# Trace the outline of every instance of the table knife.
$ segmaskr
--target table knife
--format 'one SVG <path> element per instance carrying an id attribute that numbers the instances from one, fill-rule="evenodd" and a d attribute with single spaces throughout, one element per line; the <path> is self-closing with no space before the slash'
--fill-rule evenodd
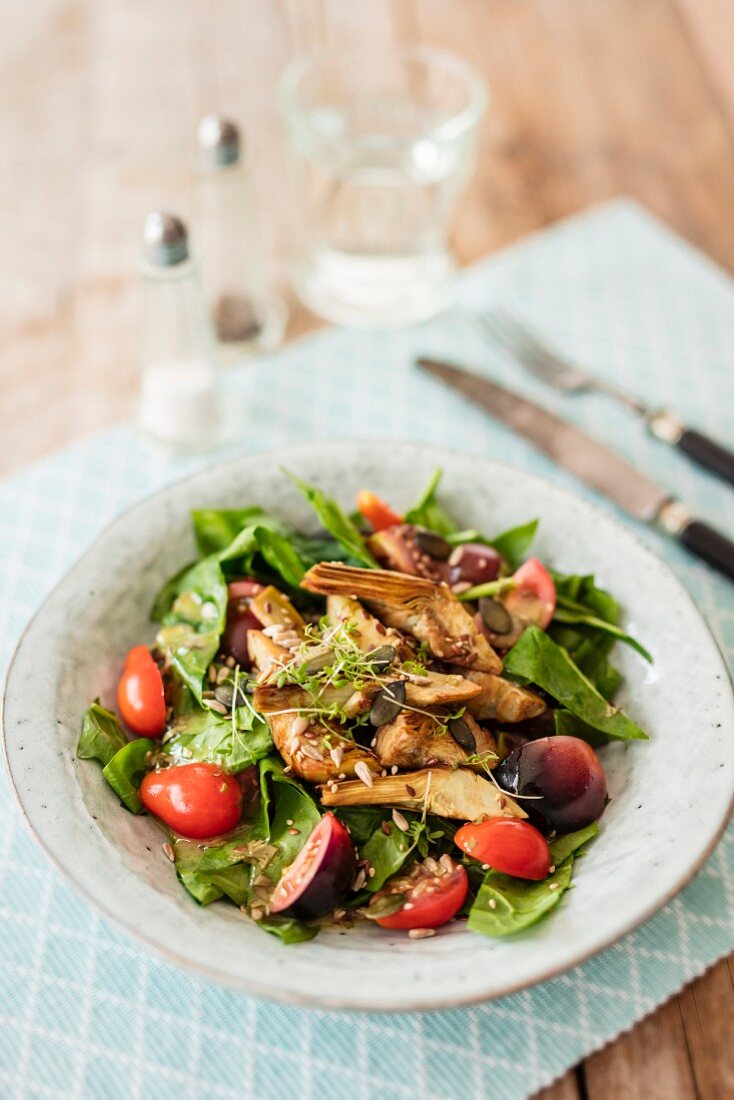
<path id="1" fill-rule="evenodd" d="M 734 542 L 705 522 L 695 519 L 686 507 L 666 490 L 658 486 L 617 454 L 581 430 L 532 402 L 488 380 L 455 365 L 421 356 L 416 364 L 479 405 L 530 441 L 557 464 L 607 497 L 638 520 L 657 525 L 701 559 L 734 580 Z"/>

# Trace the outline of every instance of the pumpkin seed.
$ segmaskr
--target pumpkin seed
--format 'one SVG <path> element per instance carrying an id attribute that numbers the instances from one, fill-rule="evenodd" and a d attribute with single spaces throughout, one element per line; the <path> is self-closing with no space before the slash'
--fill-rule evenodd
<path id="1" fill-rule="evenodd" d="M 451 554 L 453 549 L 449 543 L 442 537 L 436 533 L 425 529 L 417 529 L 415 536 L 415 540 L 420 550 L 425 554 L 435 559 L 442 561 L 448 560 Z"/>
<path id="2" fill-rule="evenodd" d="M 371 920 L 375 920 L 390 916 L 403 908 L 407 899 L 405 894 L 398 893 L 393 893 L 374 897 L 364 912 L 364 916 Z"/>
<path id="3" fill-rule="evenodd" d="M 380 727 L 394 720 L 399 714 L 406 699 L 406 687 L 403 681 L 395 681 L 387 685 L 374 698 L 370 712 L 370 721 L 373 726 Z"/>
<path id="4" fill-rule="evenodd" d="M 476 741 L 473 732 L 464 718 L 460 717 L 449 720 L 448 724 L 448 729 L 456 743 L 468 753 L 473 755 L 476 751 Z"/>
<path id="5" fill-rule="evenodd" d="M 231 710 L 233 704 L 234 694 L 234 687 L 232 684 L 224 683 L 217 686 L 214 693 L 215 699 L 226 707 Z M 245 706 L 245 695 L 242 685 L 238 685 L 237 698 L 237 707 Z"/>
<path id="6" fill-rule="evenodd" d="M 513 627 L 512 617 L 503 604 L 489 597 L 484 597 L 479 600 L 479 609 L 483 622 L 492 633 L 502 635 L 509 633 Z"/>
<path id="7" fill-rule="evenodd" d="M 375 667 L 377 671 L 383 671 L 395 662 L 397 655 L 397 651 L 395 647 L 388 644 L 384 644 L 369 652 L 368 657 L 369 663 Z"/>

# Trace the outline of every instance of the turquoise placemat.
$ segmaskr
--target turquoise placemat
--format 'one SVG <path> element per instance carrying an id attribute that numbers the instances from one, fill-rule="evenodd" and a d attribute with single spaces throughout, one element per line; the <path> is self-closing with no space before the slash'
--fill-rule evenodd
<path id="1" fill-rule="evenodd" d="M 20 821 L 3 774 L 0 784 L 0 1095 L 124 1100 L 146 1096 L 324 1100 L 409 1098 L 521 1100 L 627 1028 L 734 947 L 734 832 L 732 828 L 696 880 L 655 918 L 594 960 L 546 984 L 482 1007 L 425 1015 L 353 1015 L 283 1007 L 210 985 L 151 957 L 93 912 L 50 870 Z M 466 313 L 499 293 L 511 295 L 525 316 L 570 355 L 654 402 L 667 402 L 695 424 L 730 442 L 734 391 L 734 285 L 724 274 L 631 203 L 618 202 L 567 221 L 492 258 L 465 274 L 456 310 L 406 332 L 320 333 L 237 375 L 246 406 L 239 443 L 244 451 L 323 437 L 412 439 L 464 447 L 539 473 L 586 493 L 515 436 L 411 368 L 414 353 L 428 351 L 475 363 L 586 427 L 724 528 L 734 531 L 734 492 L 647 436 L 642 425 L 600 397 L 563 398 L 534 383 L 498 352 L 490 355 Z M 4 666 L 22 627 L 57 579 L 108 520 L 133 501 L 201 464 L 157 459 L 125 426 L 77 444 L 0 484 L 0 663 Z M 734 655 L 734 589 L 652 530 L 640 535 L 670 562 L 695 599 L 730 661 Z"/>

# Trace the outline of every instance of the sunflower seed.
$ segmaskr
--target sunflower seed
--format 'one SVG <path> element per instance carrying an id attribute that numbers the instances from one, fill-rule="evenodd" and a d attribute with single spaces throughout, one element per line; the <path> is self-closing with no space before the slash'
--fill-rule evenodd
<path id="1" fill-rule="evenodd" d="M 368 766 L 365 761 L 359 760 L 354 767 L 354 773 L 366 786 L 371 788 L 373 785 L 373 776 Z"/>
<path id="2" fill-rule="evenodd" d="M 342 763 L 344 752 L 344 747 L 340 744 L 330 749 L 330 755 L 335 767 L 339 768 Z"/>
<path id="3" fill-rule="evenodd" d="M 406 833 L 409 829 L 409 823 L 399 810 L 393 808 L 392 813 L 392 819 L 397 828 Z"/>
<path id="4" fill-rule="evenodd" d="M 307 743 L 300 746 L 300 751 L 302 755 L 316 761 L 322 762 L 324 758 L 320 751 L 313 745 Z"/>
<path id="5" fill-rule="evenodd" d="M 262 633 L 269 638 L 274 639 L 283 633 L 285 630 L 284 626 L 278 623 L 263 627 Z"/>
<path id="6" fill-rule="evenodd" d="M 298 737 L 304 734 L 308 729 L 311 721 L 305 716 L 301 715 L 295 718 L 294 718 L 289 727 L 289 732 L 292 737 Z"/>
<path id="7" fill-rule="evenodd" d="M 357 873 L 352 882 L 352 890 L 356 892 L 364 887 L 366 880 L 366 873 L 362 867 Z"/>
<path id="8" fill-rule="evenodd" d="M 217 713 L 224 714 L 228 714 L 228 708 L 224 704 L 215 699 L 208 701 L 209 708 Z"/>
<path id="9" fill-rule="evenodd" d="M 408 935 L 410 939 L 420 939 L 433 937 L 436 933 L 435 929 L 431 928 L 416 928 L 409 930 Z"/>
<path id="10" fill-rule="evenodd" d="M 162 847 L 163 851 L 166 856 L 171 862 L 175 862 L 175 857 L 173 848 L 170 843 L 164 843 Z"/>

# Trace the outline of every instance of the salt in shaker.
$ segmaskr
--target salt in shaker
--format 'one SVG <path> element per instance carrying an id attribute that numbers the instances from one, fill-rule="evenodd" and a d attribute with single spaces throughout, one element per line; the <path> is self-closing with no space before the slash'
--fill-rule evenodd
<path id="1" fill-rule="evenodd" d="M 201 120 L 198 131 L 198 155 L 196 171 L 194 240 L 201 265 L 203 287 L 221 362 L 230 362 L 274 348 L 282 338 L 286 317 L 285 306 L 268 285 L 263 256 L 240 134 L 234 123 L 217 115 L 207 115 Z"/>
<path id="2" fill-rule="evenodd" d="M 152 441 L 175 451 L 208 450 L 220 440 L 224 428 L 218 381 L 219 370 L 215 358 L 197 268 L 189 253 L 186 227 L 178 217 L 162 211 L 154 211 L 147 216 L 144 224 L 141 262 L 139 349 L 140 385 L 138 416 L 138 429 Z"/>

